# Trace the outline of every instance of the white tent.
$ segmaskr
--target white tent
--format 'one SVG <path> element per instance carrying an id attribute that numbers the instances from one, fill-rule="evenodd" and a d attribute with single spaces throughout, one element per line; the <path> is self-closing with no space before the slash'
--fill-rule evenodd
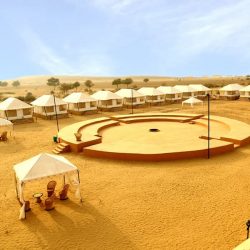
<path id="1" fill-rule="evenodd" d="M 165 101 L 165 94 L 162 92 L 152 87 L 143 87 L 139 89 L 138 92 L 146 96 L 146 102 L 149 103 L 153 104 L 154 103 L 160 103 Z"/>
<path id="2" fill-rule="evenodd" d="M 209 88 L 201 84 L 190 84 L 189 86 L 195 90 L 197 91 L 197 96 L 200 97 L 204 97 L 208 94 L 211 94 L 212 92 L 213 91 Z"/>
<path id="3" fill-rule="evenodd" d="M 240 96 L 240 91 L 243 87 L 242 85 L 235 83 L 237 84 L 230 84 L 225 86 L 220 89 L 219 88 L 220 96 L 223 100 L 224 99 L 234 100 L 239 98 Z"/>
<path id="4" fill-rule="evenodd" d="M 12 97 L 8 98 L 4 101 L 0 103 L 0 117 L 10 120 L 20 120 L 31 119 L 32 117 L 32 110 L 33 108 L 28 104 L 16 98 Z"/>
<path id="5" fill-rule="evenodd" d="M 174 86 L 174 88 L 182 92 L 183 94 L 183 96 L 181 97 L 185 98 L 196 97 L 197 95 L 197 93 L 198 91 L 191 87 L 187 85 L 178 85 Z"/>
<path id="6" fill-rule="evenodd" d="M 11 121 L 4 119 L 0 118 L 0 132 L 7 131 L 11 131 L 9 132 L 13 131 L 13 123 Z"/>
<path id="7" fill-rule="evenodd" d="M 79 112 L 83 112 L 97 110 L 97 100 L 83 93 L 79 92 L 75 92 L 73 93 L 72 93 L 63 99 L 67 104 L 68 102 L 68 110 L 72 113 Z"/>
<path id="8" fill-rule="evenodd" d="M 165 94 L 165 99 L 168 101 L 177 101 L 182 99 L 182 92 L 175 88 L 171 86 L 161 86 L 156 89 L 158 90 Z"/>
<path id="9" fill-rule="evenodd" d="M 16 180 L 16 188 L 17 196 L 23 205 L 20 212 L 20 219 L 25 218 L 25 203 L 23 194 L 24 190 L 25 183 L 52 176 L 60 175 L 64 176 L 68 174 L 77 174 L 77 181 L 75 180 L 77 186 L 77 190 L 76 195 L 81 199 L 80 190 L 80 184 L 79 171 L 77 167 L 63 157 L 45 153 L 42 153 L 38 155 L 15 165 L 14 168 Z"/>
<path id="10" fill-rule="evenodd" d="M 98 107 L 102 109 L 109 109 L 118 108 L 122 107 L 122 97 L 121 97 L 114 93 L 110 91 L 99 91 L 95 93 L 90 96 L 97 100 L 98 100 Z"/>
<path id="11" fill-rule="evenodd" d="M 58 115 L 67 115 L 67 103 L 64 101 L 52 95 L 44 95 L 31 102 L 31 103 L 34 107 L 34 115 L 42 118 L 54 116 L 55 116 L 57 112 Z"/>
<path id="12" fill-rule="evenodd" d="M 117 94 L 117 95 L 123 98 L 123 104 L 126 105 L 133 105 L 133 106 L 145 104 L 145 95 L 144 95 L 133 89 L 121 89 L 115 93 Z"/>
<path id="13" fill-rule="evenodd" d="M 250 100 L 250 85 L 247 86 L 240 89 L 240 98 L 243 99 Z"/>
<path id="14" fill-rule="evenodd" d="M 190 97 L 190 98 L 182 102 L 182 107 L 184 104 L 188 104 L 192 106 L 193 108 L 193 105 L 198 104 L 202 104 L 203 106 L 203 101 L 200 100 L 194 97 Z"/>

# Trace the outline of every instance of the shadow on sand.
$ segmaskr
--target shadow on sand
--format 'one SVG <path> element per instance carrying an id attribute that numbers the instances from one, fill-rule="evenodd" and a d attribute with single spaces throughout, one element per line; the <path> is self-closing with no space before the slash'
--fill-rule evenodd
<path id="1" fill-rule="evenodd" d="M 43 216 L 44 220 L 42 220 L 35 214 L 31 210 L 27 215 L 27 219 L 23 221 L 24 225 L 33 233 L 36 235 L 38 243 L 41 247 L 41 249 L 84 249 L 137 249 L 134 245 L 109 218 L 104 216 L 93 206 L 87 202 L 80 204 L 75 203 L 70 200 L 62 202 L 51 211 Z M 60 206 L 62 211 L 68 211 L 68 213 L 64 214 L 60 212 Z M 74 222 L 71 217 L 73 213 L 74 220 Z M 46 211 L 41 211 L 41 213 L 47 213 Z M 48 214 L 50 218 L 46 218 Z M 45 220 L 49 220 L 47 224 Z"/>

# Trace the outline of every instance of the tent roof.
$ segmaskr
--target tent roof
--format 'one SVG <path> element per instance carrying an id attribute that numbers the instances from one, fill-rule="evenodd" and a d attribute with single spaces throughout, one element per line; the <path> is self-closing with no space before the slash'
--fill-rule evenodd
<path id="1" fill-rule="evenodd" d="M 85 94 L 80 92 L 76 92 L 72 93 L 63 99 L 63 101 L 67 102 L 68 103 L 82 103 L 96 101 L 96 100 L 88 95 Z"/>
<path id="2" fill-rule="evenodd" d="M 240 91 L 250 91 L 250 85 L 246 86 L 240 89 Z"/>
<path id="3" fill-rule="evenodd" d="M 185 93 L 190 92 L 194 92 L 198 91 L 193 88 L 187 85 L 177 85 L 175 86 L 174 87 L 174 88 L 180 91 Z"/>
<path id="4" fill-rule="evenodd" d="M 171 86 L 161 86 L 156 89 L 164 93 L 165 94 L 175 94 L 182 93 L 182 92 L 175 88 Z"/>
<path id="5" fill-rule="evenodd" d="M 95 93 L 90 96 L 97 100 L 110 100 L 117 99 L 121 99 L 123 98 L 114 93 L 110 91 L 99 91 Z"/>
<path id="6" fill-rule="evenodd" d="M 8 98 L 4 101 L 0 103 L 0 110 L 15 110 L 22 109 L 33 108 L 30 105 L 18 99 L 13 97 L 10 97 Z"/>
<path id="7" fill-rule="evenodd" d="M 164 95 L 164 93 L 152 87 L 143 87 L 139 89 L 138 92 L 144 95 L 149 96 L 155 96 Z"/>
<path id="8" fill-rule="evenodd" d="M 183 103 L 193 104 L 198 103 L 202 103 L 204 102 L 194 97 L 190 97 L 190 98 L 182 102 Z"/>
<path id="9" fill-rule="evenodd" d="M 54 96 L 52 95 L 44 95 L 40 97 L 35 100 L 36 101 L 34 101 L 30 103 L 34 106 L 43 106 L 41 107 L 50 106 L 54 106 Z M 56 105 L 63 105 L 67 104 L 66 102 L 56 97 L 55 98 Z"/>
<path id="10" fill-rule="evenodd" d="M 230 84 L 228 85 L 227 85 L 221 88 L 220 90 L 229 91 L 237 91 L 243 88 L 243 86 L 238 84 Z"/>
<path id="11" fill-rule="evenodd" d="M 133 98 L 139 97 L 143 97 L 144 95 L 133 89 L 121 89 L 115 93 L 121 97 L 126 98 L 132 98 L 132 94 L 133 96 Z"/>
<path id="12" fill-rule="evenodd" d="M 70 162 L 62 156 L 58 156 L 46 153 L 42 153 L 38 155 L 15 165 L 14 168 L 16 175 L 20 182 L 25 182 L 33 180 L 51 176 L 58 175 L 68 172 L 71 172 L 77 170 L 77 167 Z"/>
<path id="13" fill-rule="evenodd" d="M 13 126 L 13 123 L 11 121 L 1 118 L 0 119 L 0 127 L 4 127 Z"/>
<path id="14" fill-rule="evenodd" d="M 198 91 L 210 91 L 211 89 L 201 84 L 190 84 L 189 86 L 195 90 Z"/>

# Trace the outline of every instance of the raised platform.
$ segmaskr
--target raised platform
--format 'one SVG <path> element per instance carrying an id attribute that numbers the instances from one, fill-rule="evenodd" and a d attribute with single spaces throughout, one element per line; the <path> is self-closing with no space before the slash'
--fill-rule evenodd
<path id="1" fill-rule="evenodd" d="M 99 118 L 73 124 L 62 129 L 59 133 L 60 139 L 70 145 L 71 150 L 77 152 L 81 152 L 85 155 L 96 157 L 129 160 L 149 160 L 154 161 L 180 159 L 199 157 L 206 157 L 208 152 L 207 127 L 207 118 L 200 114 L 166 113 L 147 113 L 143 114 L 128 115 Z M 211 116 L 210 156 L 232 151 L 237 147 L 250 143 L 250 126 L 242 122 L 223 117 Z M 82 141 L 77 142 L 74 135 L 77 132 L 82 133 Z"/>

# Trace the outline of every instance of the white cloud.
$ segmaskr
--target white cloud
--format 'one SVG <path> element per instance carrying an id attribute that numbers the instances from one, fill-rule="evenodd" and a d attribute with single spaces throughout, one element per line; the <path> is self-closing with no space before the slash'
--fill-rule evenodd
<path id="1" fill-rule="evenodd" d="M 75 49 L 70 48 L 70 45 L 68 44 L 63 45 L 64 50 L 72 54 L 66 58 L 62 56 L 54 49 L 45 44 L 45 43 L 35 32 L 30 29 L 24 28 L 20 33 L 21 37 L 25 43 L 27 48 L 28 53 L 32 61 L 36 64 L 40 66 L 44 69 L 50 74 L 67 75 L 111 75 L 112 73 L 111 61 L 109 59 L 107 55 L 103 54 L 101 51 L 93 53 L 91 50 L 82 50 L 75 53 Z"/>

